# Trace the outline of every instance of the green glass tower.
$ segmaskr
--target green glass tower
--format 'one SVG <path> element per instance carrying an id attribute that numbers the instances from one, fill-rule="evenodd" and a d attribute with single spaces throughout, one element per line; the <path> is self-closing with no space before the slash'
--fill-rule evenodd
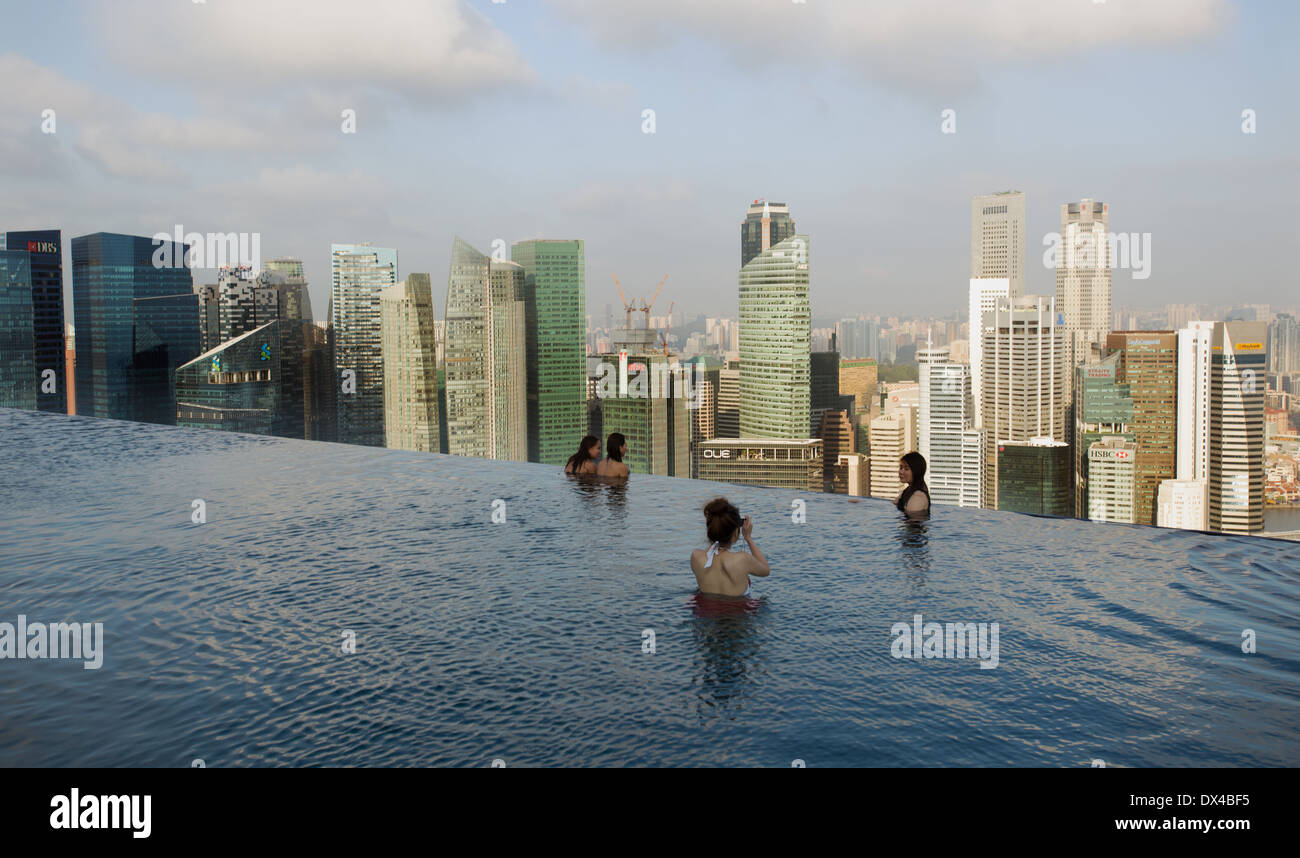
<path id="1" fill-rule="evenodd" d="M 1075 368 L 1074 403 L 1074 437 L 1075 483 L 1074 505 L 1075 515 L 1080 518 L 1088 518 L 1088 471 L 1090 463 L 1089 451 L 1092 444 L 1106 438 L 1115 437 L 1133 441 L 1137 438 L 1130 428 L 1134 415 L 1134 405 L 1128 383 L 1119 381 L 1119 365 L 1121 353 L 1115 352 L 1096 363 L 1085 364 Z"/>
<path id="2" fill-rule="evenodd" d="M 528 461 L 562 466 L 587 430 L 585 338 L 585 248 L 583 240 L 537 240 L 517 241 L 511 248 L 511 260 L 523 267 L 526 322 L 527 376 Z"/>
<path id="3" fill-rule="evenodd" d="M 811 376 L 810 243 L 807 235 L 793 235 L 761 251 L 739 270 L 740 436 L 744 438 L 808 439 L 811 426 Z"/>

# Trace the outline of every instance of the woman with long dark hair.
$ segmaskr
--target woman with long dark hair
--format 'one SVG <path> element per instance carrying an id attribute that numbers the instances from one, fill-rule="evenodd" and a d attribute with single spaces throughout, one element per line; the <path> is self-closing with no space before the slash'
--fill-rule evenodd
<path id="1" fill-rule="evenodd" d="M 753 522 L 750 517 L 741 517 L 739 510 L 725 498 L 719 497 L 708 503 L 704 509 L 706 532 L 711 544 L 707 550 L 697 549 L 692 552 L 690 562 L 701 594 L 734 597 L 749 597 L 752 591 L 749 576 L 767 577 L 771 572 L 765 557 L 753 540 L 752 532 Z M 741 535 L 745 539 L 750 552 L 733 552 L 732 547 Z"/>
<path id="2" fill-rule="evenodd" d="M 896 507 L 908 515 L 914 515 L 928 513 L 930 509 L 930 496 L 924 478 L 927 467 L 924 457 L 918 452 L 913 451 L 906 454 L 900 459 L 899 472 L 899 479 L 905 486 L 896 499 Z"/>
<path id="3" fill-rule="evenodd" d="M 582 439 L 577 453 L 570 457 L 564 469 L 566 474 L 580 474 L 594 475 L 597 470 L 597 461 L 600 455 L 600 442 L 597 437 L 588 435 Z"/>
<path id="4" fill-rule="evenodd" d="M 631 469 L 622 461 L 627 452 L 626 438 L 622 433 L 614 432 L 609 435 L 605 448 L 606 456 L 597 466 L 596 472 L 600 477 L 624 478 L 629 475 Z"/>

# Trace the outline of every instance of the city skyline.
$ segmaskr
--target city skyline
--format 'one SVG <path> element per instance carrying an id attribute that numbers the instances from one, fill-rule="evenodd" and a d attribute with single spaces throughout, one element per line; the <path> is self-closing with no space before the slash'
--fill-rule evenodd
<path id="1" fill-rule="evenodd" d="M 12 84 L 0 98 L 0 129 L 10 141 L 0 167 L 14 191 L 0 205 L 6 230 L 62 228 L 66 237 L 105 230 L 141 235 L 173 230 L 259 233 L 269 253 L 302 258 L 316 308 L 327 300 L 328 243 L 366 241 L 403 249 L 403 271 L 433 272 L 436 307 L 453 234 L 480 246 L 583 235 L 592 272 L 617 270 L 627 283 L 655 282 L 669 270 L 664 299 L 715 316 L 731 307 L 737 200 L 770 199 L 798 205 L 800 228 L 820 242 L 814 317 L 876 312 L 909 314 L 964 304 L 968 199 L 1010 187 L 1026 193 L 1026 293 L 1048 294 L 1056 272 L 1042 264 L 1042 238 L 1058 230 L 1060 204 L 1094 198 L 1114 206 L 1113 231 L 1153 236 L 1150 278 L 1114 271 L 1114 305 L 1214 302 L 1245 276 L 1250 300 L 1281 305 L 1295 292 L 1283 232 L 1300 173 L 1291 143 L 1298 128 L 1281 51 L 1260 50 L 1280 39 L 1298 11 L 1281 3 L 1247 7 L 1222 0 L 1192 0 L 1171 16 L 1169 0 L 1092 4 L 1040 12 L 1031 4 L 985 1 L 956 16 L 943 51 L 917 36 L 935 23 L 920 7 L 903 10 L 879 33 L 871 32 L 872 3 L 752 10 L 739 32 L 716 26 L 735 4 L 623 4 L 628 22 L 663 17 L 630 52 L 613 37 L 627 24 L 575 0 L 544 5 L 433 3 L 474 39 L 468 49 L 440 34 L 410 66 L 391 62 L 396 45 L 357 48 L 339 70 L 298 69 L 302 50 L 284 43 L 337 45 L 351 33 L 344 3 L 316 3 L 302 16 L 291 1 L 257 13 L 257 36 L 247 33 L 242 0 L 158 9 L 128 29 L 94 5 L 65 0 L 66 35 L 34 10 L 18 10 L 12 27 L 29 41 L 0 52 L 0 69 Z M 783 35 L 824 35 L 829 57 L 873 55 L 842 72 L 796 53 L 773 57 L 754 75 L 748 49 L 778 45 Z M 782 148 L 798 165 L 735 145 L 752 112 L 771 102 L 785 105 Z M 437 16 L 415 3 L 389 2 L 398 44 L 427 37 Z M 982 12 L 1012 11 L 1042 28 L 999 28 Z M 213 78 L 202 60 L 217 45 L 234 56 Z M 1192 210 L 1213 221 L 1214 242 L 1184 225 Z M 588 296 L 591 307 L 613 298 L 613 286 L 593 277 Z M 505 116 L 531 128 L 527 143 L 497 131 Z M 730 96 L 698 91 L 694 76 L 710 72 Z M 430 202 L 434 195 L 465 201 L 452 213 Z M 1143 80 L 1144 98 L 1124 99 L 1134 78 Z M 1244 110 L 1255 110 L 1256 133 L 1243 133 Z M 452 120 L 461 133 L 425 137 Z M 654 133 L 643 133 L 643 111 L 654 110 Z M 943 133 L 945 110 L 954 110 L 955 134 Z M 54 110 L 55 132 L 41 129 L 45 110 Z M 195 44 L 183 37 L 201 29 L 214 37 Z M 1080 115 L 1091 118 L 1087 135 L 1073 133 Z M 344 133 L 344 111 L 354 111 L 355 133 Z M 1087 77 L 1064 74 L 1076 62 L 1090 69 Z M 605 66 L 599 80 L 583 70 Z"/>

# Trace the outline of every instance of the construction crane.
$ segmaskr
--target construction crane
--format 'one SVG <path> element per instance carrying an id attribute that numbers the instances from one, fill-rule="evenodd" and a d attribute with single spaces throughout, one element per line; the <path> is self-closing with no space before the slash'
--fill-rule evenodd
<path id="1" fill-rule="evenodd" d="M 617 289 L 625 308 L 626 328 L 631 329 L 631 313 L 638 311 L 644 314 L 643 327 L 648 329 L 649 313 L 662 290 L 668 275 L 664 276 L 651 300 L 647 303 L 643 295 L 640 299 L 641 306 L 636 306 L 636 298 L 629 302 L 622 290 L 616 275 L 612 274 Z"/>
<path id="2" fill-rule="evenodd" d="M 665 327 L 664 332 L 660 334 L 660 341 L 665 358 L 669 357 L 669 348 L 665 337 L 670 333 L 671 327 L 671 318 L 673 310 L 675 306 L 675 302 L 671 302 L 669 311 Z"/>

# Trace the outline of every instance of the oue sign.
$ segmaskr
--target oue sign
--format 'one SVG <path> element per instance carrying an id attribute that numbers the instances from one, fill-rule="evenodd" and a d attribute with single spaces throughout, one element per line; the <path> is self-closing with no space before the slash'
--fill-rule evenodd
<path id="1" fill-rule="evenodd" d="M 728 449 L 717 450 L 709 449 L 703 449 L 703 458 L 729 459 L 731 451 Z"/>

